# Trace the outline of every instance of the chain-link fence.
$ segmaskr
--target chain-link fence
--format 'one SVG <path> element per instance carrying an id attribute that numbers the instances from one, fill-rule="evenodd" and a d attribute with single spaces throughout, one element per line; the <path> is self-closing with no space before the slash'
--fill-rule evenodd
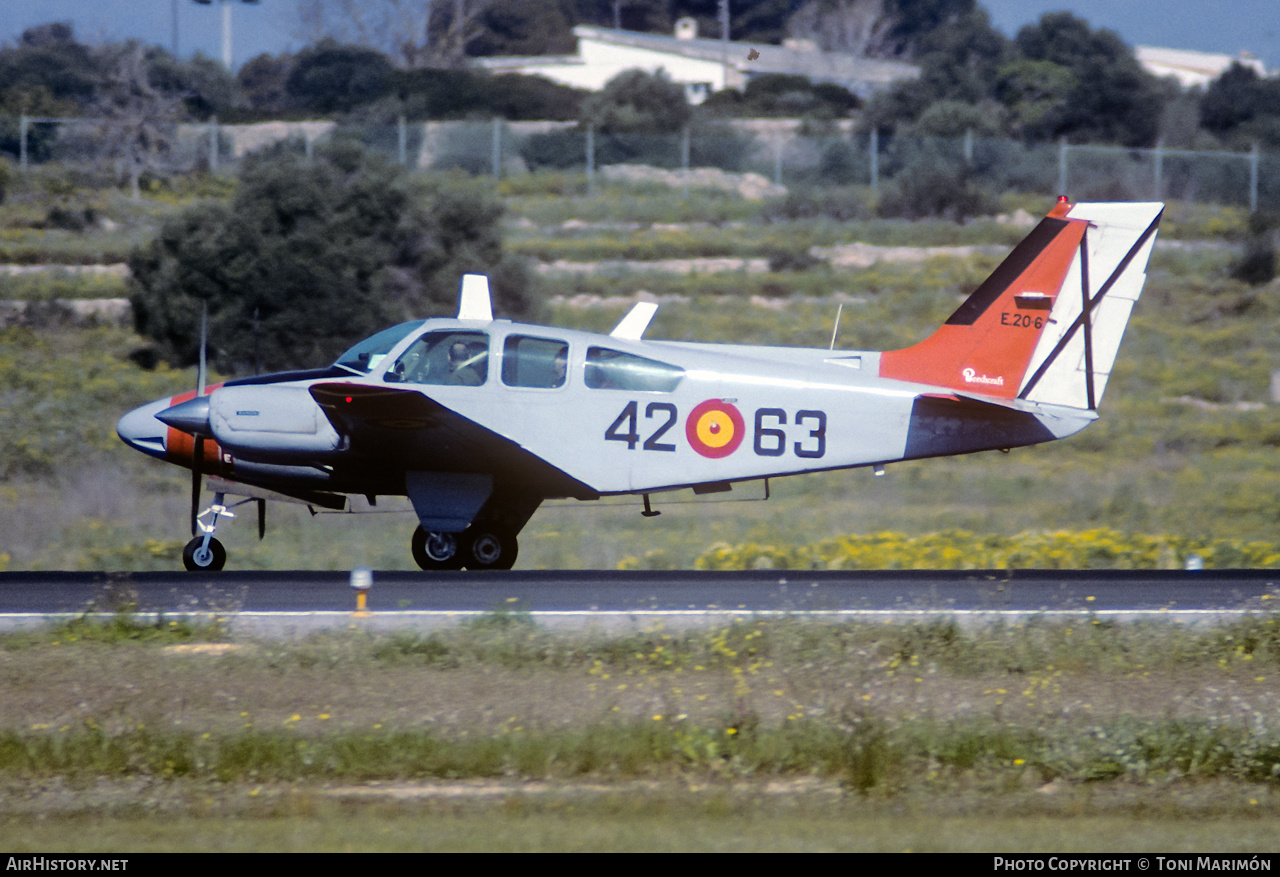
<path id="1" fill-rule="evenodd" d="M 923 178 L 926 185 L 941 171 L 994 195 L 1010 191 L 1068 195 L 1076 200 L 1178 200 L 1246 206 L 1252 210 L 1280 195 L 1280 155 L 1256 149 L 1243 153 L 1024 142 L 973 137 L 941 138 L 886 137 L 834 129 L 816 132 L 802 123 L 769 121 L 725 122 L 672 135 L 602 134 L 570 123 L 481 121 L 410 123 L 402 120 L 397 124 L 339 124 L 331 122 L 272 122 L 249 125 L 185 124 L 168 126 L 145 159 L 148 173 L 159 176 L 200 170 L 231 171 L 244 156 L 268 146 L 310 152 L 316 144 L 332 138 L 348 138 L 407 166 L 423 169 L 459 169 L 475 174 L 506 176 L 542 170 L 584 173 L 592 185 L 606 166 L 643 165 L 667 169 L 715 168 L 730 173 L 753 173 L 778 186 L 793 188 L 857 185 L 880 189 Z M 0 148 L 23 170 L 39 165 L 62 164 L 120 178 L 122 164 L 132 158 L 125 127 L 96 120 L 0 117 Z"/>

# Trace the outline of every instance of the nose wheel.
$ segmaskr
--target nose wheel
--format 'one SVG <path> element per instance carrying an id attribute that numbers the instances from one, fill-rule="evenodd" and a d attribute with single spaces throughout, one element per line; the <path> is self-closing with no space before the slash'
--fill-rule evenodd
<path id="1" fill-rule="evenodd" d="M 227 557 L 226 549 L 214 536 L 220 518 L 234 518 L 235 514 L 224 504 L 225 498 L 224 493 L 215 493 L 214 505 L 194 518 L 199 534 L 185 545 L 183 552 L 183 564 L 188 571 L 219 571 L 224 568 Z M 202 519 L 209 517 L 208 524 Z"/>
<path id="2" fill-rule="evenodd" d="M 187 543 L 183 550 L 183 561 L 185 568 L 189 571 L 219 571 L 224 568 L 227 557 L 226 551 L 222 544 L 216 539 L 211 537 L 199 536 Z"/>

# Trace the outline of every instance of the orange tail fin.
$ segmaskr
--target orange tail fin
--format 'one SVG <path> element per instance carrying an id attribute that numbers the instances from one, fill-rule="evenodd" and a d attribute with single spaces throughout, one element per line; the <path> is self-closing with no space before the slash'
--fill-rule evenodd
<path id="1" fill-rule="evenodd" d="M 1048 324 L 1051 312 L 1089 224 L 1084 221 L 1064 218 L 1070 206 L 1063 201 L 1048 215 L 932 336 L 911 347 L 881 354 L 880 376 L 943 387 L 1005 399 L 1015 399 L 1040 337 Z"/>

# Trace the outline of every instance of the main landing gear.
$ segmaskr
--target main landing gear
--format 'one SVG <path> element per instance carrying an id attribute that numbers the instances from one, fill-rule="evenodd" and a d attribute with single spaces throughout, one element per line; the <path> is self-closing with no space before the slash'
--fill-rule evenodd
<path id="1" fill-rule="evenodd" d="M 464 568 L 471 570 L 508 570 L 514 565 L 518 552 L 518 542 L 515 534 L 495 527 L 484 526 L 478 522 L 462 533 L 442 533 L 425 531 L 421 526 L 416 528 L 411 543 L 413 556 L 420 568 L 426 571 L 456 570 Z"/>

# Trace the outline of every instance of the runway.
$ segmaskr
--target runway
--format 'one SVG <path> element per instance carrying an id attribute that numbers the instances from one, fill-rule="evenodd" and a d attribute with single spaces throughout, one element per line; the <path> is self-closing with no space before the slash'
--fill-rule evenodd
<path id="1" fill-rule="evenodd" d="M 432 573 L 373 571 L 365 615 L 358 615 L 349 572 L 95 573 L 71 572 L 0 572 L 0 629 L 35 628 L 57 617 L 124 610 L 153 615 L 222 618 L 236 634 L 278 636 L 353 625 L 377 629 L 432 629 L 495 612 L 516 613 L 547 627 L 580 629 L 671 628 L 724 624 L 734 619 L 789 616 L 840 620 L 899 621 L 953 619 L 965 625 L 1041 617 L 1122 621 L 1157 619 L 1186 624 L 1206 624 L 1280 610 L 1280 570 L 1162 571 L 1013 570 L 943 571 L 833 571 L 761 570 L 741 572 L 653 571 L 517 571 L 497 573 Z"/>

